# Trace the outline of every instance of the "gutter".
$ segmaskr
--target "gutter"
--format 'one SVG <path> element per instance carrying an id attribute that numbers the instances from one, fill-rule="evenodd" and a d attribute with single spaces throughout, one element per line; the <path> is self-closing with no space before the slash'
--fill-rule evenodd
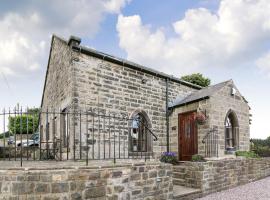
<path id="1" fill-rule="evenodd" d="M 208 96 L 206 96 L 204 97 L 187 102 L 183 103 L 182 103 L 169 107 L 170 110 L 178 107 L 184 106 L 197 102 L 211 98 Z"/>
<path id="2" fill-rule="evenodd" d="M 170 150 L 170 146 L 168 145 L 170 145 L 169 140 L 169 110 L 168 106 L 169 102 L 168 97 L 168 93 L 169 81 L 170 80 L 166 79 L 166 131 L 167 147 L 167 152 L 171 151 Z"/>

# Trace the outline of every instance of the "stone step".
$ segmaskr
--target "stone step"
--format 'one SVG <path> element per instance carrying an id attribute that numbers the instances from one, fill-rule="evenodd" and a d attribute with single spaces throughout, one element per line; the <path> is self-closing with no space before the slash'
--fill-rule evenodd
<path id="1" fill-rule="evenodd" d="M 186 183 L 184 179 L 177 178 L 173 178 L 172 182 L 173 180 L 173 185 L 185 186 Z"/>
<path id="2" fill-rule="evenodd" d="M 186 175 L 186 173 L 177 172 L 173 172 L 173 178 L 184 179 L 185 179 Z"/>
<path id="3" fill-rule="evenodd" d="M 182 186 L 174 185 L 173 190 L 173 198 L 177 200 L 185 200 L 190 199 L 188 200 L 198 198 L 202 196 L 201 190 L 196 188 L 191 188 Z"/>
<path id="4" fill-rule="evenodd" d="M 186 167 L 182 166 L 173 166 L 173 170 L 174 172 L 178 172 L 185 173 L 186 171 Z"/>

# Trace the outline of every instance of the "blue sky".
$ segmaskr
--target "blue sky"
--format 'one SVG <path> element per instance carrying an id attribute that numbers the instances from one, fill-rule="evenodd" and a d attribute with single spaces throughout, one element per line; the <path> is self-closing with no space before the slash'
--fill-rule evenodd
<path id="1" fill-rule="evenodd" d="M 209 77 L 214 84 L 232 78 L 242 94 L 249 102 L 253 120 L 251 128 L 251 137 L 264 138 L 270 135 L 270 128 L 268 124 L 268 117 L 270 93 L 270 35 L 270 6 L 268 0 L 233 0 L 171 0 L 167 1 L 145 0 L 59 0 L 39 1 L 29 0 L 19 1 L 13 0 L 0 3 L 0 88 L 1 94 L 0 107 L 12 107 L 18 103 L 24 106 L 36 106 L 40 105 L 49 51 L 50 39 L 52 33 L 68 38 L 72 34 L 82 38 L 82 44 L 110 54 L 131 60 L 144 65 L 179 77 L 185 74 L 200 72 Z"/>

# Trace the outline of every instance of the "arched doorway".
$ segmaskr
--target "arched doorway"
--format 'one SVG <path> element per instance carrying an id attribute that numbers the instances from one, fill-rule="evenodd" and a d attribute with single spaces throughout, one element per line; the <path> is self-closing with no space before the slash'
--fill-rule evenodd
<path id="1" fill-rule="evenodd" d="M 233 110 L 229 110 L 227 113 L 225 120 L 225 149 L 227 152 L 234 151 L 238 149 L 239 149 L 239 126 L 238 119 L 236 114 Z"/>

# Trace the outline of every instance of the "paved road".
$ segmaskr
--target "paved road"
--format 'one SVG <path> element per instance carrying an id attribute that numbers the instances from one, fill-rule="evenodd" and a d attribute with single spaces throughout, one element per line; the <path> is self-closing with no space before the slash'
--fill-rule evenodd
<path id="1" fill-rule="evenodd" d="M 199 199 L 202 200 L 270 200 L 270 177 L 254 182 L 224 191 L 208 195 L 208 196 Z"/>

